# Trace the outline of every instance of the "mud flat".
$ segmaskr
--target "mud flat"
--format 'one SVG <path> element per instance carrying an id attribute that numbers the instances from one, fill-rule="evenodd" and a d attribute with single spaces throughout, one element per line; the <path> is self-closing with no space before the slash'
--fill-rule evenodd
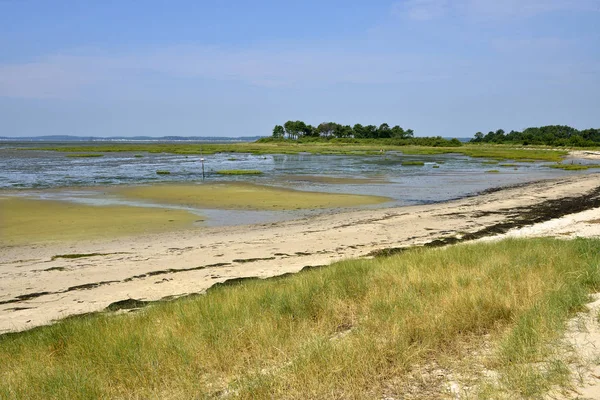
<path id="1" fill-rule="evenodd" d="M 500 234 L 589 210 L 585 217 L 588 222 L 600 219 L 600 177 L 597 173 L 573 178 L 543 181 L 496 190 L 450 202 L 428 205 L 347 212 L 269 224 L 185 230 L 71 242 L 43 243 L 6 246 L 0 250 L 0 333 L 25 330 L 71 315 L 118 308 L 120 304 L 137 304 L 202 292 L 215 284 L 253 277 L 263 278 L 297 272 L 305 267 L 325 265 L 342 259 L 393 253 L 407 246 L 424 245 L 436 246 Z"/>

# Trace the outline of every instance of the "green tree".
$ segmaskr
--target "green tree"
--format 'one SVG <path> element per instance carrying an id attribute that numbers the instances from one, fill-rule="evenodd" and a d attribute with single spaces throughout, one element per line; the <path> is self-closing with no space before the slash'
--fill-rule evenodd
<path id="1" fill-rule="evenodd" d="M 365 138 L 366 136 L 366 132 L 364 127 L 363 126 L 363 125 L 356 123 L 353 127 L 353 133 L 355 138 Z"/>
<path id="2" fill-rule="evenodd" d="M 273 135 L 272 133 L 273 138 L 275 138 L 280 139 L 284 137 L 285 132 L 284 127 L 280 125 L 276 125 L 273 130 Z"/>
<path id="3" fill-rule="evenodd" d="M 379 127 L 377 131 L 377 137 L 380 138 L 387 138 L 391 137 L 391 131 L 389 125 L 386 123 L 382 123 Z"/>

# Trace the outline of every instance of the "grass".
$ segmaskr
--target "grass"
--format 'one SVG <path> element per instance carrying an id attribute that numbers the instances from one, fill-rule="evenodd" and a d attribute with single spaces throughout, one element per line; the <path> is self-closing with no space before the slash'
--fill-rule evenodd
<path id="1" fill-rule="evenodd" d="M 192 226 L 192 222 L 201 218 L 186 211 L 142 207 L 120 206 L 92 206 L 65 202 L 9 197 L 0 198 L 0 245 L 8 245 L 27 244 L 54 241 L 63 241 L 88 240 L 118 236 L 174 230 Z"/>
<path id="2" fill-rule="evenodd" d="M 144 200 L 166 204 L 174 204 L 205 208 L 255 210 L 283 210 L 352 207 L 387 202 L 390 198 L 375 196 L 299 191 L 260 185 L 241 183 L 217 183 L 197 185 L 185 184 L 121 187 L 108 189 L 119 195 L 129 199 Z"/>
<path id="3" fill-rule="evenodd" d="M 503 163 L 498 165 L 501 167 L 516 167 L 520 166 L 518 164 L 510 163 Z"/>
<path id="4" fill-rule="evenodd" d="M 167 175 L 171 174 L 171 172 L 166 170 L 158 170 L 157 169 L 156 174 L 161 175 Z"/>
<path id="5" fill-rule="evenodd" d="M 222 170 L 216 171 L 217 174 L 222 175 L 259 175 L 263 174 L 263 172 L 259 170 L 243 170 L 236 169 L 232 170 Z"/>
<path id="6" fill-rule="evenodd" d="M 482 356 L 487 367 L 499 373 L 498 382 L 477 381 L 472 398 L 540 398 L 555 384 L 566 384 L 569 371 L 552 350 L 563 329 L 565 320 L 588 301 L 589 293 L 600 288 L 598 268 L 600 241 L 536 239 L 462 245 L 441 249 L 415 249 L 393 257 L 344 261 L 325 268 L 310 270 L 285 278 L 249 281 L 210 290 L 207 294 L 153 305 L 133 314 L 101 314 L 65 320 L 55 325 L 0 337 L 0 398 L 31 399 L 156 398 L 185 399 L 189 398 L 292 399 L 319 398 L 400 398 L 410 391 L 414 398 L 440 398 L 447 395 L 446 381 L 429 372 L 433 364 L 452 372 L 455 379 L 470 372 L 468 364 Z M 490 350 L 479 347 L 486 342 Z"/>
<path id="7" fill-rule="evenodd" d="M 404 161 L 400 164 L 403 166 L 423 166 L 426 164 L 422 161 Z"/>
<path id="8" fill-rule="evenodd" d="M 493 169 L 495 170 L 488 170 L 484 172 L 486 173 L 498 173 L 501 171 L 497 170 Z"/>
<path id="9" fill-rule="evenodd" d="M 559 164 L 555 164 L 548 166 L 551 168 L 560 169 L 570 171 L 583 170 L 587 170 L 591 168 L 600 168 L 600 163 L 599 165 L 593 164 L 584 165 L 576 164 L 567 164 L 557 163 Z"/>
<path id="10" fill-rule="evenodd" d="M 190 155 L 209 155 L 219 153 L 283 154 L 296 154 L 305 152 L 315 154 L 375 155 L 381 155 L 380 151 L 399 151 L 405 154 L 418 155 L 429 155 L 453 153 L 462 154 L 473 157 L 493 158 L 494 159 L 560 161 L 566 155 L 568 151 L 539 147 L 517 147 L 513 145 L 494 145 L 468 144 L 458 147 L 437 147 L 389 145 L 381 143 L 339 143 L 321 142 L 299 143 L 284 141 L 286 142 L 256 143 L 215 144 L 159 144 L 103 144 L 57 147 L 47 147 L 40 150 L 51 150 L 65 152 L 133 152 L 168 153 Z"/>

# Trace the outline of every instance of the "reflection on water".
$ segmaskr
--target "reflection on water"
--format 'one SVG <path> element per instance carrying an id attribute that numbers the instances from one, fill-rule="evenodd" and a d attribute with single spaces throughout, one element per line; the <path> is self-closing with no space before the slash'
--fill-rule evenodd
<path id="1" fill-rule="evenodd" d="M 136 153 L 104 153 L 104 157 L 84 158 L 70 158 L 64 153 L 41 151 L 18 150 L 9 146 L 0 147 L 0 189 L 43 198 L 55 198 L 92 204 L 121 204 L 164 207 L 164 205 L 127 201 L 110 196 L 98 190 L 73 190 L 78 187 L 144 184 L 163 182 L 187 182 L 201 184 L 205 182 L 245 182 L 289 188 L 298 190 L 375 195 L 390 197 L 393 201 L 379 206 L 411 205 L 443 201 L 461 197 L 494 187 L 522 183 L 541 179 L 589 173 L 593 171 L 566 171 L 547 168 L 545 163 L 530 163 L 508 162 L 517 166 L 485 165 L 485 159 L 475 159 L 457 154 L 410 156 L 394 152 L 371 156 L 315 155 L 307 154 L 283 155 L 219 154 L 204 156 L 206 176 L 203 181 L 200 156 L 187 155 Z M 321 212 L 314 210 L 289 212 L 273 211 L 242 211 L 195 209 L 174 206 L 169 208 L 183 208 L 208 217 L 208 225 L 224 225 L 269 222 L 311 215 Z M 250 169 L 263 171 L 263 175 L 249 176 L 221 176 L 214 172 L 228 169 Z M 423 161 L 424 166 L 408 166 L 401 163 L 409 161 Z M 24 190 L 20 189 L 48 189 L 52 188 L 70 188 L 70 190 Z M 170 171 L 170 175 L 157 175 L 158 170 Z M 501 172 L 492 174 L 486 172 L 492 168 Z"/>

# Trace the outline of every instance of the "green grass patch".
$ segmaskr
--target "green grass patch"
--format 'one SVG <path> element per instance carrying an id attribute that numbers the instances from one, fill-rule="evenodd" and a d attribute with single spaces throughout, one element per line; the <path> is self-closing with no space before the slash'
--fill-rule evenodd
<path id="1" fill-rule="evenodd" d="M 491 173 L 493 174 L 501 172 L 498 170 L 493 169 L 495 170 L 488 170 L 484 172 L 487 173 Z"/>
<path id="2" fill-rule="evenodd" d="M 432 169 L 433 168 L 440 168 L 440 166 L 438 165 L 433 165 Z"/>
<path id="3" fill-rule="evenodd" d="M 171 172 L 166 170 L 157 170 L 156 173 L 158 175 L 167 175 L 171 174 Z"/>
<path id="4" fill-rule="evenodd" d="M 498 165 L 501 167 L 518 167 L 518 164 L 510 163 L 503 163 Z"/>
<path id="5" fill-rule="evenodd" d="M 220 175 L 259 175 L 263 174 L 263 172 L 259 170 L 243 170 L 236 169 L 232 170 L 221 170 L 214 172 Z"/>
<path id="6" fill-rule="evenodd" d="M 67 154 L 66 157 L 75 158 L 93 158 L 102 157 L 105 155 L 103 154 L 94 153 L 90 153 L 88 154 Z"/>
<path id="7" fill-rule="evenodd" d="M 426 164 L 422 161 L 405 161 L 400 164 L 403 166 L 423 166 Z"/>
<path id="8" fill-rule="evenodd" d="M 442 365 L 459 377 L 464 372 L 465 359 L 488 353 L 487 367 L 500 373 L 498 383 L 485 386 L 485 392 L 473 394 L 477 398 L 541 398 L 553 384 L 565 384 L 569 372 L 551 350 L 561 334 L 566 319 L 588 301 L 590 292 L 600 289 L 598 268 L 600 241 L 535 239 L 461 245 L 440 249 L 415 249 L 396 256 L 346 261 L 283 278 L 243 282 L 210 290 L 207 294 L 154 305 L 132 314 L 103 314 L 74 318 L 27 332 L 0 336 L 0 398 L 29 399 L 65 398 L 74 399 L 105 398 L 221 398 L 261 399 L 350 398 L 400 398 L 410 391 L 414 398 L 443 398 L 447 393 L 446 383 L 433 380 L 423 387 L 421 372 L 431 365 Z M 491 351 L 474 350 L 473 345 L 484 342 Z"/>
<path id="9" fill-rule="evenodd" d="M 142 158 L 145 156 L 140 154 L 135 154 L 134 157 L 137 158 Z"/>
<path id="10" fill-rule="evenodd" d="M 600 165 L 592 165 L 570 164 L 564 164 L 561 163 L 552 165 L 548 166 L 551 168 L 566 170 L 568 171 L 587 170 L 591 168 L 600 168 Z"/>

